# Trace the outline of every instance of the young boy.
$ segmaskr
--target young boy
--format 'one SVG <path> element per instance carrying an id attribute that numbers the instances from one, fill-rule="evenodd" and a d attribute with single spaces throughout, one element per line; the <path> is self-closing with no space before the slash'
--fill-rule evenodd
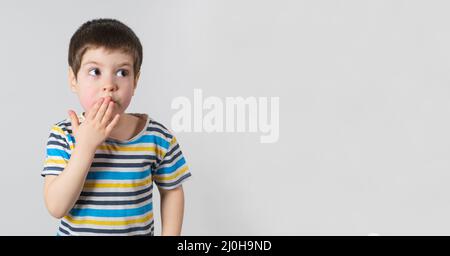
<path id="1" fill-rule="evenodd" d="M 71 90 L 76 93 L 85 112 L 78 114 L 71 110 L 68 113 L 70 117 L 55 124 L 51 129 L 47 144 L 47 153 L 43 170 L 41 175 L 45 177 L 44 196 L 47 208 L 51 215 L 61 220 L 57 235 L 154 235 L 154 226 L 152 200 L 153 183 L 157 185 L 161 198 L 161 207 L 162 235 L 180 235 L 182 226 L 184 207 L 184 196 L 182 184 L 191 175 L 176 139 L 168 129 L 145 114 L 137 113 L 124 113 L 130 103 L 136 88 L 142 61 L 142 47 L 138 38 L 131 29 L 119 21 L 111 19 L 97 19 L 84 23 L 72 36 L 69 48 L 69 82 Z"/>

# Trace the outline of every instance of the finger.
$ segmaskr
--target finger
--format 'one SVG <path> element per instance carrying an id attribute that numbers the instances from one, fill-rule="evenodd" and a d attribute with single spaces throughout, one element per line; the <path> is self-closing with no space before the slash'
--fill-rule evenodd
<path id="1" fill-rule="evenodd" d="M 103 118 L 101 122 L 101 124 L 103 124 L 105 125 L 109 123 L 112 117 L 111 116 L 115 107 L 115 103 L 112 101 L 110 101 L 108 105 L 107 109 Z"/>
<path id="2" fill-rule="evenodd" d="M 96 114 L 94 119 L 100 123 L 105 113 L 107 108 L 110 101 L 110 99 L 108 96 L 102 103 Z"/>
<path id="3" fill-rule="evenodd" d="M 116 114 L 113 119 L 110 123 L 106 128 L 106 133 L 109 135 L 113 129 L 117 124 L 118 123 L 120 118 L 120 114 Z"/>
<path id="4" fill-rule="evenodd" d="M 89 118 L 91 120 L 95 118 L 97 112 L 104 100 L 103 96 L 102 98 L 101 98 L 92 106 L 87 115 L 86 118 Z"/>
<path id="5" fill-rule="evenodd" d="M 74 111 L 70 110 L 69 109 L 68 113 L 71 120 L 72 128 L 73 131 L 76 132 L 78 128 L 79 124 L 79 120 L 77 116 Z"/>

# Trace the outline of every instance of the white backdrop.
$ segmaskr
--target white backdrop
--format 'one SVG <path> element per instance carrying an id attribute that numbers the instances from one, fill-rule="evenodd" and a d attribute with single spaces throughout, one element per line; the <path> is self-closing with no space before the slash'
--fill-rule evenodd
<path id="1" fill-rule="evenodd" d="M 176 112 L 170 105 L 176 97 L 183 96 L 193 100 L 195 87 L 201 89 L 204 97 L 279 97 L 279 140 L 275 143 L 260 144 L 260 134 L 248 132 L 182 132 L 176 133 L 194 177 L 184 185 L 186 204 L 183 235 L 285 235 L 450 234 L 449 214 L 450 174 L 450 21 L 448 1 L 350 0 L 289 1 L 285 0 L 155 1 L 0 1 L 0 55 L 2 134 L 0 185 L 1 212 L 0 235 L 55 235 L 58 222 L 47 213 L 43 199 L 43 179 L 40 175 L 45 155 L 45 145 L 51 125 L 67 117 L 67 109 L 82 110 L 76 97 L 69 89 L 67 78 L 67 53 L 70 37 L 84 21 L 101 17 L 116 18 L 130 26 L 140 38 L 144 48 L 142 73 L 136 94 L 127 112 L 144 112 L 170 127 L 172 117 Z M 158 195 L 155 189 L 156 235 L 160 232 Z"/>

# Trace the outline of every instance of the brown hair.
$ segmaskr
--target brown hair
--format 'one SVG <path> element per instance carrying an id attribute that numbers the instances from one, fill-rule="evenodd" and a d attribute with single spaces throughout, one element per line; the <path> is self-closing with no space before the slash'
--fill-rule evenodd
<path id="1" fill-rule="evenodd" d="M 142 46 L 139 39 L 131 29 L 120 21 L 113 19 L 94 19 L 83 24 L 73 35 L 70 41 L 68 59 L 69 66 L 71 67 L 76 77 L 81 65 L 82 58 L 87 49 L 92 48 L 104 47 L 108 50 L 121 50 L 132 55 L 134 61 L 133 66 L 134 76 L 136 77 L 140 70 L 143 57 L 142 50 Z"/>

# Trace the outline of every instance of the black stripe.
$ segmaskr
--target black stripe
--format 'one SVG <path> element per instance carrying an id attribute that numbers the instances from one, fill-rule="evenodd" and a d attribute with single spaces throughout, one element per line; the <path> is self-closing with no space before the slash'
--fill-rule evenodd
<path id="1" fill-rule="evenodd" d="M 72 125 L 70 121 L 69 122 L 65 121 L 67 122 L 62 121 L 58 126 L 64 130 L 68 132 L 72 129 L 69 128 L 72 128 Z"/>
<path id="2" fill-rule="evenodd" d="M 64 137 L 60 135 L 53 132 L 53 131 L 49 134 L 49 138 L 53 137 L 54 138 L 59 139 L 57 140 L 61 140 L 65 142 L 66 142 L 65 138 Z"/>
<path id="3" fill-rule="evenodd" d="M 55 167 L 51 166 L 53 167 L 46 167 L 45 166 L 44 171 L 61 171 L 65 169 L 61 167 Z"/>
<path id="4" fill-rule="evenodd" d="M 119 234 L 128 233 L 136 231 L 149 230 L 151 232 L 150 230 L 154 223 L 154 220 L 150 221 L 152 222 L 147 225 L 142 227 L 135 227 L 124 229 L 114 230 L 116 229 L 104 229 L 84 228 L 76 228 L 71 226 L 63 220 L 62 219 L 61 224 L 66 227 L 70 230 L 74 232 L 87 232 L 105 234 Z"/>
<path id="5" fill-rule="evenodd" d="M 179 152 L 170 159 L 166 159 L 161 162 L 160 163 L 159 165 L 160 167 L 166 164 L 169 164 L 176 160 L 181 154 L 182 156 L 182 152 L 181 151 L 177 151 Z"/>
<path id="6" fill-rule="evenodd" d="M 70 149 L 67 143 L 62 143 L 58 141 L 48 141 L 47 146 L 52 145 L 60 146 L 67 150 L 71 150 Z"/>
<path id="7" fill-rule="evenodd" d="M 59 231 L 62 233 L 67 234 L 65 235 L 69 235 L 71 234 L 67 231 L 63 229 L 61 228 L 63 227 L 59 227 Z"/>
<path id="8" fill-rule="evenodd" d="M 51 134 L 50 132 L 49 139 L 52 137 L 56 139 L 62 143 L 65 143 L 68 147 L 68 143 L 66 139 L 66 138 L 58 134 L 52 132 Z"/>
<path id="9" fill-rule="evenodd" d="M 163 129 L 167 131 L 169 130 L 165 127 L 165 126 L 158 122 L 154 120 L 151 120 L 150 123 L 153 124 L 154 124 L 161 127 Z"/>
<path id="10" fill-rule="evenodd" d="M 68 120 L 69 119 L 66 119 L 62 120 L 59 122 L 55 124 L 57 126 L 71 124 Z"/>
<path id="11" fill-rule="evenodd" d="M 71 123 L 61 123 L 59 126 L 63 131 L 68 133 L 68 134 L 72 135 L 72 129 L 68 127 L 72 126 L 71 125 Z"/>
<path id="12" fill-rule="evenodd" d="M 116 159 L 130 159 L 149 160 L 155 160 L 157 156 L 153 155 L 122 155 L 104 154 L 95 154 L 95 158 L 99 158 Z"/>
<path id="13" fill-rule="evenodd" d="M 150 194 L 142 198 L 136 200 L 132 200 L 114 201 L 104 201 L 84 200 L 78 200 L 76 203 L 76 204 L 81 205 L 125 205 L 138 204 L 148 200 L 152 199 L 152 194 Z"/>
<path id="14" fill-rule="evenodd" d="M 158 132 L 162 134 L 167 138 L 172 139 L 173 136 L 159 128 L 155 127 L 149 127 L 148 126 L 147 131 L 154 132 Z"/>
<path id="15" fill-rule="evenodd" d="M 176 185 L 177 185 L 183 181 L 184 180 L 191 176 L 191 174 L 189 171 L 188 173 L 184 175 L 176 181 L 175 182 L 167 183 L 160 183 L 155 180 L 155 182 L 158 186 L 163 187 L 170 187 Z"/>
<path id="16" fill-rule="evenodd" d="M 60 174 L 49 173 L 47 174 L 41 173 L 41 176 L 44 177 L 48 175 L 53 176 L 57 176 Z"/>
<path id="17" fill-rule="evenodd" d="M 142 190 L 137 191 L 125 192 L 84 192 L 84 191 L 79 195 L 84 196 L 96 196 L 100 197 L 102 196 L 107 197 L 111 197 L 118 196 L 116 197 L 134 196 L 142 194 L 148 192 L 153 189 L 153 184 L 148 187 Z"/>
<path id="18" fill-rule="evenodd" d="M 177 143 L 170 151 L 166 153 L 166 156 L 169 156 L 175 152 L 175 151 L 179 149 L 179 144 Z"/>
<path id="19" fill-rule="evenodd" d="M 146 162 L 142 163 L 117 163 L 99 162 L 95 162 L 93 163 L 92 163 L 91 167 L 119 167 L 117 168 L 126 167 L 141 167 L 150 166 L 150 163 Z"/>

